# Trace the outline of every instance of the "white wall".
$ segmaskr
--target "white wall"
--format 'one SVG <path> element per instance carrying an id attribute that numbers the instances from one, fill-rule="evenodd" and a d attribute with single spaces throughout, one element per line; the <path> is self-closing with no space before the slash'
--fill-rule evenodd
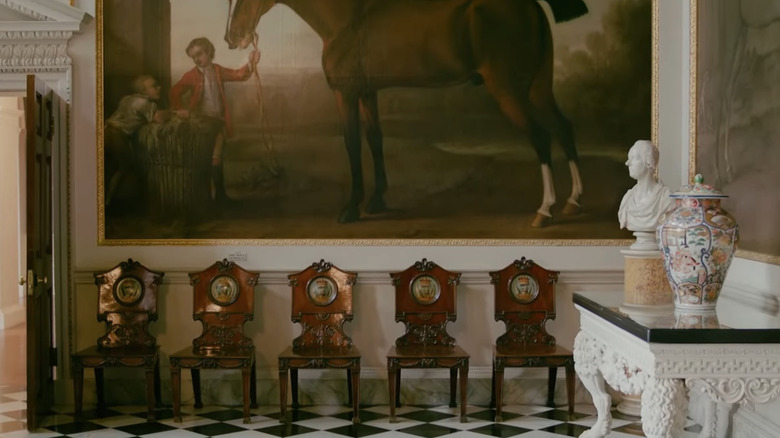
<path id="1" fill-rule="evenodd" d="M 20 294 L 19 278 L 22 273 L 22 266 L 19 242 L 20 236 L 20 210 L 21 202 L 20 195 L 21 157 L 24 151 L 24 141 L 23 136 L 24 114 L 20 97 L 0 97 L 0 169 L 0 330 L 24 322 L 25 315 L 22 298 Z"/>

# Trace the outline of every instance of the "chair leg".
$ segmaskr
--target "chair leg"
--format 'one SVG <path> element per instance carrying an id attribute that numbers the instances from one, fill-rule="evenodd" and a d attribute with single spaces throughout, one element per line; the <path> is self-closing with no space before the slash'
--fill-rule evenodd
<path id="1" fill-rule="evenodd" d="M 97 396 L 97 408 L 98 412 L 104 411 L 105 407 L 104 384 L 104 371 L 102 367 L 95 367 L 94 370 L 96 384 Z"/>
<path id="2" fill-rule="evenodd" d="M 155 407 L 162 408 L 161 393 L 161 385 L 160 368 L 159 361 L 156 361 L 154 369 L 154 387 Z"/>
<path id="3" fill-rule="evenodd" d="M 83 391 L 83 375 L 84 371 L 82 365 L 75 365 L 73 368 L 74 401 L 75 417 L 80 417 L 82 413 Z"/>
<path id="4" fill-rule="evenodd" d="M 468 361 L 466 361 L 460 370 L 460 405 L 461 403 L 460 411 L 460 422 L 464 423 L 468 422 L 466 414 L 467 408 L 467 395 L 468 373 Z"/>
<path id="5" fill-rule="evenodd" d="M 257 387 L 256 374 L 256 362 L 253 362 L 251 373 L 250 382 L 250 408 L 254 409 L 258 408 L 257 397 L 257 392 L 256 385 Z"/>
<path id="6" fill-rule="evenodd" d="M 546 406 L 555 408 L 554 396 L 555 398 L 555 391 L 557 376 L 557 367 L 548 367 L 548 394 Z"/>
<path id="7" fill-rule="evenodd" d="M 350 391 L 350 395 L 353 412 L 353 416 L 352 420 L 353 424 L 360 424 L 359 411 L 359 402 L 360 398 L 359 393 L 359 384 L 360 370 L 359 363 L 357 368 L 353 370 L 349 370 L 351 386 Z"/>
<path id="8" fill-rule="evenodd" d="M 574 415 L 575 399 L 575 371 L 573 363 L 565 366 L 566 378 L 567 393 L 568 409 L 569 419 L 573 419 Z"/>
<path id="9" fill-rule="evenodd" d="M 401 370 L 399 367 L 396 371 L 395 376 L 396 389 L 395 396 L 395 406 L 400 408 L 401 404 L 400 400 L 401 386 Z"/>
<path id="10" fill-rule="evenodd" d="M 495 409 L 496 405 L 496 395 L 495 390 L 496 378 L 495 363 L 495 359 L 493 362 L 493 368 L 491 374 L 491 395 L 489 404 L 489 408 L 491 408 Z"/>
<path id="11" fill-rule="evenodd" d="M 180 408 L 181 392 L 181 370 L 177 365 L 176 367 L 172 366 L 170 370 L 171 374 L 172 397 L 173 399 L 173 408 L 174 422 L 181 423 L 182 421 Z"/>
<path id="12" fill-rule="evenodd" d="M 396 370 L 388 366 L 388 375 L 389 397 L 390 414 L 389 423 L 396 423 L 397 421 L 395 414 L 396 408 L 396 394 L 398 390 L 398 382 Z"/>
<path id="13" fill-rule="evenodd" d="M 250 383 L 253 367 L 246 367 L 242 369 L 242 383 L 243 405 L 243 424 L 251 424 L 250 413 Z"/>
<path id="14" fill-rule="evenodd" d="M 146 380 L 147 410 L 147 421 L 152 422 L 155 420 L 155 414 L 154 410 L 155 406 L 155 367 L 145 368 Z"/>
<path id="15" fill-rule="evenodd" d="M 458 371 L 457 367 L 451 367 L 450 370 L 450 398 L 449 407 L 457 407 L 456 400 L 456 395 L 457 381 Z"/>
<path id="16" fill-rule="evenodd" d="M 202 408 L 203 406 L 201 395 L 201 389 L 200 370 L 196 368 L 191 368 L 191 374 L 192 382 L 194 397 L 195 399 L 194 408 Z"/>
<path id="17" fill-rule="evenodd" d="M 353 389 L 352 382 L 352 370 L 349 368 L 347 368 L 347 385 L 348 405 L 351 406 L 353 402 L 352 387 Z"/>
<path id="18" fill-rule="evenodd" d="M 503 364 L 498 366 L 494 366 L 493 375 L 493 386 L 491 391 L 494 395 L 495 399 L 494 401 L 495 405 L 495 421 L 499 422 L 503 421 L 502 415 L 503 393 L 504 369 Z"/>
<path id="19" fill-rule="evenodd" d="M 289 372 L 290 372 L 290 377 L 292 400 L 292 408 L 297 410 L 300 406 L 298 396 L 298 369 L 292 367 Z"/>
<path id="20" fill-rule="evenodd" d="M 284 365 L 280 359 L 279 368 L 279 385 L 280 407 L 280 422 L 283 423 L 287 422 L 287 398 L 288 376 L 288 370 L 285 364 Z"/>

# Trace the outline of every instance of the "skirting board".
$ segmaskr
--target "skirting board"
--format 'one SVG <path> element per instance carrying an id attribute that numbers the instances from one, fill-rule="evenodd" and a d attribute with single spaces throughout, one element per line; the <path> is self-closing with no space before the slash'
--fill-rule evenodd
<path id="1" fill-rule="evenodd" d="M 342 370 L 299 370 L 299 400 L 302 405 L 334 405 L 345 404 L 347 400 L 346 372 Z M 449 370 L 402 370 L 401 399 L 403 404 L 442 405 L 449 403 Z M 507 369 L 504 384 L 504 402 L 515 404 L 545 404 L 547 399 L 547 374 L 545 369 L 529 369 L 527 373 L 521 374 Z M 145 403 L 144 374 L 141 370 L 128 370 L 108 369 L 105 374 L 105 391 L 106 403 L 110 405 L 137 405 Z M 204 404 L 237 406 L 241 404 L 242 396 L 240 373 L 232 370 L 204 370 L 201 374 L 201 390 Z M 363 369 L 360 378 L 361 405 L 388 405 L 387 369 Z M 491 394 L 491 376 L 489 367 L 470 370 L 468 404 L 488 405 Z M 263 405 L 275 405 L 279 403 L 278 378 L 267 373 L 258 374 L 257 388 L 258 404 Z M 91 371 L 85 370 L 84 393 L 85 407 L 96 404 L 95 380 Z M 191 405 L 194 400 L 190 373 L 185 370 L 182 374 L 181 393 L 183 406 Z M 556 380 L 555 403 L 564 406 L 567 400 L 564 373 L 561 369 Z M 161 376 L 163 404 L 172 404 L 170 377 L 164 370 Z M 59 381 L 70 386 L 61 388 L 62 399 L 57 404 L 72 405 L 72 380 Z M 576 403 L 591 403 L 590 397 L 578 381 L 575 390 Z"/>

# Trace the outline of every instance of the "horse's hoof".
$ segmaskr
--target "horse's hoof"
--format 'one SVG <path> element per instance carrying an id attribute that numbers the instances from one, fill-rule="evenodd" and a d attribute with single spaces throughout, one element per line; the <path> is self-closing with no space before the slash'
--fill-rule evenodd
<path id="1" fill-rule="evenodd" d="M 379 198 L 372 198 L 366 207 L 366 213 L 371 214 L 377 214 L 386 212 L 389 210 L 386 205 L 383 199 Z"/>
<path id="2" fill-rule="evenodd" d="M 349 223 L 357 221 L 360 217 L 359 210 L 355 207 L 346 207 L 342 212 L 338 220 L 339 223 Z"/>
<path id="3" fill-rule="evenodd" d="M 575 204 L 570 202 L 567 202 L 564 207 L 562 213 L 562 214 L 567 215 L 575 215 L 580 213 L 581 211 L 581 206 Z"/>
<path id="4" fill-rule="evenodd" d="M 537 213 L 534 219 L 531 224 L 532 229 L 533 228 L 542 228 L 547 226 L 551 224 L 552 222 L 552 217 L 543 215 L 539 213 Z"/>

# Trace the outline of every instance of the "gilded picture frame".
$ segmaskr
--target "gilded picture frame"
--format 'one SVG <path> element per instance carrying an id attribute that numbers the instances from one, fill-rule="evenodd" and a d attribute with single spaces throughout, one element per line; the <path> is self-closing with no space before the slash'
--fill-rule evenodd
<path id="1" fill-rule="evenodd" d="M 342 221 L 345 203 L 350 204 L 350 170 L 337 103 L 321 67 L 322 42 L 290 8 L 274 7 L 258 24 L 257 56 L 251 48 L 231 51 L 224 37 L 228 6 L 208 0 L 165 0 L 140 4 L 135 10 L 119 0 L 96 0 L 98 217 L 98 245 L 628 245 L 631 233 L 618 227 L 617 210 L 621 197 L 634 183 L 623 164 L 629 148 L 638 139 L 658 140 L 658 0 L 591 0 L 587 15 L 558 23 L 547 2 L 540 2 L 552 31 L 553 93 L 561 111 L 573 126 L 583 188 L 573 215 L 565 215 L 576 186 L 571 165 L 553 138 L 550 172 L 556 202 L 538 228 L 537 212 L 545 209 L 544 170 L 525 131 L 512 124 L 482 84 L 482 76 L 453 87 L 393 87 L 379 90 L 377 105 L 382 126 L 388 186 L 380 213 L 367 213 L 375 187 L 370 154 L 363 138 L 365 191 L 357 220 Z M 190 45 L 202 36 L 214 45 L 212 62 L 236 72 L 260 60 L 237 80 L 223 85 L 224 103 L 233 116 L 212 122 L 179 103 L 175 91 L 194 66 Z M 142 75 L 151 76 L 160 90 L 155 114 L 166 114 L 165 121 L 147 124 L 132 134 L 130 146 L 116 148 L 114 119 L 123 98 L 143 90 Z M 589 77 L 588 88 L 576 79 L 603 61 L 600 70 L 612 73 Z M 219 201 L 220 184 L 226 201 Z"/>
<path id="2" fill-rule="evenodd" d="M 703 174 L 705 183 L 714 185 L 730 198 L 722 201 L 722 207 L 734 216 L 740 228 L 737 257 L 780 265 L 780 230 L 776 225 L 780 220 L 780 195 L 776 189 L 779 179 L 777 169 L 780 157 L 775 146 L 780 136 L 780 85 L 771 69 L 780 61 L 780 45 L 776 36 L 780 30 L 780 4 L 757 0 L 690 0 L 690 127 L 688 172 L 691 180 L 696 173 Z"/>

